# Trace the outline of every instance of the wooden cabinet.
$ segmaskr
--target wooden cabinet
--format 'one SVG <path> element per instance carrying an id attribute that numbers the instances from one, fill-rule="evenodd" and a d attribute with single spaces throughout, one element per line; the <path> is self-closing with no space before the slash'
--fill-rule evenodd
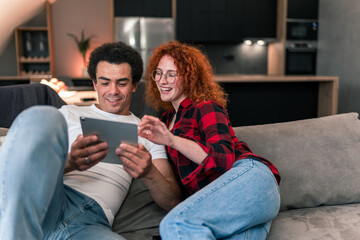
<path id="1" fill-rule="evenodd" d="M 184 41 L 199 42 L 241 42 L 245 38 L 276 38 L 276 22 L 277 0 L 271 0 L 264 1 L 258 0 L 198 0 L 196 1 L 190 0 L 177 1 L 176 12 L 177 39 Z"/>
<path id="2" fill-rule="evenodd" d="M 50 18 L 50 6 L 48 2 L 46 3 L 47 21 L 47 26 L 25 26 L 19 27 L 15 29 L 15 36 L 16 52 L 17 64 L 18 76 L 31 76 L 48 75 L 55 75 L 53 55 L 52 32 Z"/>
<path id="3" fill-rule="evenodd" d="M 277 38 L 280 42 L 270 43 L 268 47 L 268 75 L 285 75 L 286 53 L 285 49 L 287 42 L 287 35 L 289 35 L 287 28 L 289 28 L 288 23 L 293 24 L 302 24 L 308 22 L 312 23 L 312 21 L 318 19 L 319 4 L 319 0 L 278 0 L 278 17 Z M 304 30 L 304 28 L 299 28 L 298 32 L 302 33 Z"/>
<path id="4" fill-rule="evenodd" d="M 51 59 L 50 55 L 48 30 L 47 27 L 20 27 L 15 30 L 15 34 L 17 54 L 17 61 L 18 75 L 24 76 L 31 75 L 53 75 L 53 68 Z"/>

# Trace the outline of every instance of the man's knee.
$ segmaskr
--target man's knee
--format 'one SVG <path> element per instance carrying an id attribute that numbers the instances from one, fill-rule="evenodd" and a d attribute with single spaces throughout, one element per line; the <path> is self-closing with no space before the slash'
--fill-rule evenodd
<path id="1" fill-rule="evenodd" d="M 20 128 L 27 129 L 27 131 L 35 130 L 33 131 L 39 131 L 43 134 L 49 131 L 56 130 L 67 131 L 66 126 L 67 128 L 66 122 L 64 118 L 60 112 L 55 107 L 49 106 L 43 106 L 37 105 L 39 106 L 33 106 L 26 109 L 18 115 L 14 122 L 14 125 L 20 125 Z"/>

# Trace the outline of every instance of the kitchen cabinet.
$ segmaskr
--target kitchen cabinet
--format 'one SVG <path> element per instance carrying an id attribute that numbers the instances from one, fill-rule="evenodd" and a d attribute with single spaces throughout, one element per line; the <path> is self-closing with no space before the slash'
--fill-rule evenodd
<path id="1" fill-rule="evenodd" d="M 134 17 L 138 16 L 145 17 L 172 17 L 172 0 L 154 0 L 150 1 L 146 0 L 130 0 L 132 1 L 124 0 L 114 0 L 114 17 Z"/>
<path id="2" fill-rule="evenodd" d="M 288 0 L 287 14 L 287 18 L 294 19 L 318 19 L 319 4 L 319 0 Z"/>
<path id="3" fill-rule="evenodd" d="M 194 1 L 190 0 L 177 1 L 176 10 L 176 23 L 177 39 L 184 41 L 197 42 L 241 42 L 245 38 L 276 38 L 276 22 L 277 0 L 271 0 L 264 1 L 260 0 L 198 0 Z"/>
<path id="4" fill-rule="evenodd" d="M 332 115 L 337 113 L 339 78 L 335 76 L 281 76 L 224 74 L 225 75 L 215 75 L 214 80 L 219 83 L 224 88 L 228 95 L 228 104 L 227 108 L 229 116 L 233 126 L 243 126 L 283 122 L 320 117 Z"/>

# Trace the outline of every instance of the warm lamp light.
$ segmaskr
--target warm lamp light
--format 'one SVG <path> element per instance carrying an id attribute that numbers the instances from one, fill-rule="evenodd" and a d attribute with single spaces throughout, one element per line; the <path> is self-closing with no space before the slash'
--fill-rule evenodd
<path id="1" fill-rule="evenodd" d="M 265 45 L 265 41 L 261 40 L 259 40 L 258 39 L 257 44 L 261 46 Z"/>
<path id="2" fill-rule="evenodd" d="M 250 40 L 246 40 L 245 39 L 244 44 L 249 46 L 252 45 L 252 41 Z"/>

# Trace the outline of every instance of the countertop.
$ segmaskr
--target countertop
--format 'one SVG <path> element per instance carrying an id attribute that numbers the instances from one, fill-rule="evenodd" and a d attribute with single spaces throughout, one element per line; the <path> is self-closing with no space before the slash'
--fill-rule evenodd
<path id="1" fill-rule="evenodd" d="M 254 75 L 232 74 L 217 74 L 215 75 L 214 76 L 214 80 L 218 82 L 338 82 L 339 78 L 336 76 L 324 76 L 302 75 Z"/>
<path id="2" fill-rule="evenodd" d="M 219 82 L 244 81 L 268 81 L 272 82 L 277 81 L 337 81 L 338 77 L 336 76 L 325 76 L 303 75 L 254 75 L 234 74 L 214 74 L 214 80 Z M 26 80 L 30 79 L 49 78 L 49 75 L 42 76 L 33 76 L 29 77 L 23 76 L 0 76 L 0 80 Z"/>

